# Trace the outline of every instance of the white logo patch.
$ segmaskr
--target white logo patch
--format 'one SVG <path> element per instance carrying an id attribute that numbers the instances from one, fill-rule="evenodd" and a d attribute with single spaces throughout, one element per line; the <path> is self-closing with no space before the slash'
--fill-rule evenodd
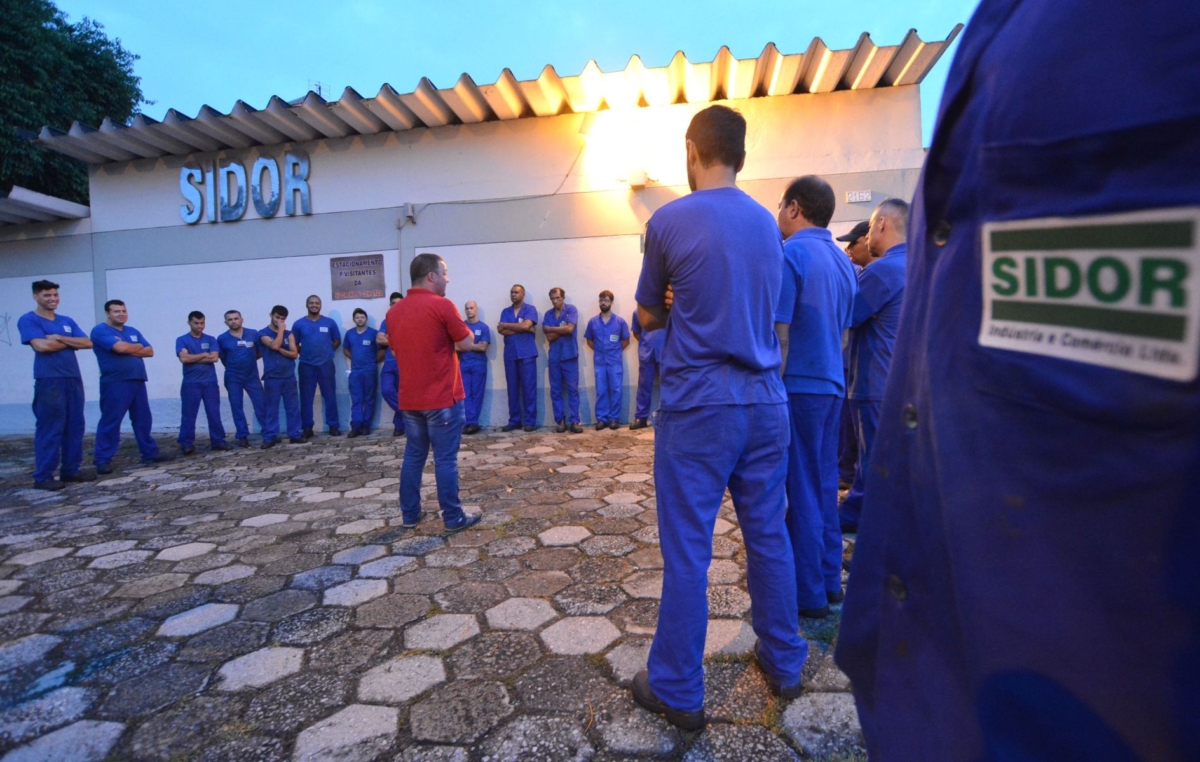
<path id="1" fill-rule="evenodd" d="M 329 330 L 327 326 L 322 326 L 320 327 L 319 328 L 319 332 L 324 333 L 328 333 Z"/>
<path id="2" fill-rule="evenodd" d="M 978 343 L 983 346 L 1042 355 L 1179 381 L 1195 380 L 1200 364 L 1200 207 L 1075 218 L 1052 218 L 988 223 L 984 225 L 982 270 L 983 312 Z"/>
<path id="3" fill-rule="evenodd" d="M 64 333 L 68 333 L 68 334 L 72 332 L 72 327 L 69 325 L 64 325 L 63 328 Z"/>
<path id="4" fill-rule="evenodd" d="M 136 335 L 131 335 L 130 340 L 130 341 L 135 343 L 138 342 L 138 336 Z"/>

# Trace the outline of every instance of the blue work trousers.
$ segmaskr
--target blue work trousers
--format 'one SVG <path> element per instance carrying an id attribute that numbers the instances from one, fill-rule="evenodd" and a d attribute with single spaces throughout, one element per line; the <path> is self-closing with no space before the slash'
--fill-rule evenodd
<path id="1" fill-rule="evenodd" d="M 279 410 L 280 400 L 282 400 L 286 416 L 287 434 L 289 438 L 298 439 L 302 436 L 301 417 L 296 382 L 293 378 L 268 378 L 263 380 L 264 388 L 264 412 L 262 434 L 264 444 L 280 439 Z"/>
<path id="2" fill-rule="evenodd" d="M 84 390 L 82 380 L 77 378 L 48 378 L 36 379 L 32 406 L 36 421 L 34 442 L 35 460 L 34 481 L 39 482 L 52 480 L 61 460 L 62 465 L 61 476 L 74 476 L 79 473 L 82 462 L 82 442 L 85 429 L 84 406 Z"/>
<path id="3" fill-rule="evenodd" d="M 464 515 L 459 497 L 459 487 L 457 459 L 464 422 L 464 405 L 461 401 L 449 407 L 424 411 L 403 410 L 407 442 L 403 458 L 399 492 L 403 520 L 415 523 L 421 511 L 421 486 L 423 470 L 431 447 L 433 452 L 438 502 L 444 523 L 448 528 L 461 525 Z"/>
<path id="4" fill-rule="evenodd" d="M 839 478 L 841 482 L 852 483 L 858 460 L 858 445 L 853 416 L 849 399 L 843 399 L 840 417 L 839 452 Z"/>
<path id="5" fill-rule="evenodd" d="M 650 418 L 654 382 L 659 372 L 659 364 L 655 359 L 639 361 L 635 416 L 635 420 L 646 420 Z"/>
<path id="6" fill-rule="evenodd" d="M 827 594 L 841 591 L 842 540 L 838 515 L 838 471 L 837 450 L 842 398 L 834 395 L 789 394 L 789 409 L 792 427 L 788 456 L 787 498 L 787 525 L 795 562 L 798 605 L 802 609 L 820 609 L 827 605 Z"/>
<path id="7" fill-rule="evenodd" d="M 120 445 L 120 428 L 125 415 L 129 415 L 135 437 L 142 459 L 146 461 L 159 455 L 157 444 L 151 435 L 152 420 L 145 380 L 118 380 L 106 382 L 102 381 L 100 387 L 100 401 L 101 417 L 96 430 L 94 457 L 95 464 L 102 465 L 110 463 Z"/>
<path id="8" fill-rule="evenodd" d="M 221 418 L 219 387 L 215 381 L 198 383 L 184 381 L 181 386 L 181 393 L 182 412 L 180 430 L 177 441 L 180 448 L 187 449 L 193 446 L 195 441 L 195 425 L 200 406 L 203 404 L 208 426 L 210 445 L 223 445 L 225 441 L 225 432 Z"/>
<path id="9" fill-rule="evenodd" d="M 319 387 L 323 402 L 326 428 L 336 428 L 340 427 L 336 393 L 335 365 L 332 359 L 318 366 L 299 363 L 300 417 L 304 430 L 314 429 L 314 404 L 315 390 Z"/>
<path id="10" fill-rule="evenodd" d="M 244 410 L 243 394 L 249 397 L 253 413 L 261 431 L 265 428 L 264 417 L 264 394 L 262 381 L 255 377 L 240 379 L 234 378 L 226 374 L 224 382 L 235 427 L 235 437 L 240 440 L 249 437 L 249 429 Z"/>
<path id="11" fill-rule="evenodd" d="M 776 404 L 705 406 L 683 411 L 662 411 L 658 414 L 654 464 L 660 544 L 664 562 L 662 594 L 657 628 L 648 659 L 649 682 L 656 696 L 671 707 L 685 711 L 700 711 L 704 697 L 703 655 L 708 621 L 707 575 L 711 560 L 714 524 L 727 486 L 732 496 L 745 546 L 753 628 L 760 641 L 760 657 L 773 677 L 786 687 L 797 683 L 807 655 L 807 643 L 799 637 L 795 573 L 785 520 L 787 460 L 786 447 L 790 436 L 787 405 Z"/>
<path id="12" fill-rule="evenodd" d="M 611 365 L 595 365 L 595 374 L 597 391 L 596 396 L 595 414 L 597 422 L 619 422 L 623 380 L 623 367 L 620 363 Z"/>
<path id="13" fill-rule="evenodd" d="M 351 414 L 350 423 L 352 430 L 369 429 L 374 417 L 376 392 L 376 382 L 375 367 L 359 371 L 352 371 L 349 376 L 349 387 L 351 406 Z"/>
<path id="14" fill-rule="evenodd" d="M 508 426 L 537 426 L 537 358 L 527 358 L 525 359 L 505 359 L 505 370 L 509 410 Z"/>
<path id="15" fill-rule="evenodd" d="M 461 367 L 461 371 L 465 394 L 465 424 L 478 426 L 483 404 L 487 374 L 487 365 L 473 366 L 469 365 Z"/>
<path id="16" fill-rule="evenodd" d="M 859 457 L 852 486 L 839 507 L 840 521 L 849 527 L 857 528 L 861 518 L 867 474 L 873 445 L 880 420 L 881 400 L 865 400 L 851 399 L 850 403 L 857 441 Z"/>
<path id="17" fill-rule="evenodd" d="M 554 418 L 556 422 L 565 422 L 569 424 L 580 423 L 580 401 L 578 387 L 578 357 L 560 361 L 552 361 L 548 364 L 550 389 Z M 564 412 L 564 396 L 567 404 Z"/>
<path id="18" fill-rule="evenodd" d="M 404 429 L 403 415 L 398 403 L 398 395 L 400 378 L 397 365 L 385 366 L 380 376 L 380 387 L 381 395 L 386 405 L 393 410 L 393 430 L 400 431 Z"/>

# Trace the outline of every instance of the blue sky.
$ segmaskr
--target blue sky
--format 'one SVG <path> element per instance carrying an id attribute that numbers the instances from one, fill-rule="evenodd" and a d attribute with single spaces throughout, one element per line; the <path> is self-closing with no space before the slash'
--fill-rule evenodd
<path id="1" fill-rule="evenodd" d="M 466 71 L 479 84 L 492 83 L 506 66 L 520 79 L 534 78 L 548 62 L 563 76 L 578 74 L 591 58 L 604 70 L 622 69 L 635 53 L 650 67 L 664 66 L 679 49 L 694 61 L 709 61 L 724 44 L 739 58 L 757 57 L 769 41 L 785 53 L 802 53 L 815 35 L 835 50 L 852 46 L 865 30 L 879 46 L 897 44 L 912 27 L 926 40 L 943 40 L 956 23 L 968 21 L 976 0 L 930 0 L 910 6 L 882 0 L 750 3 L 660 0 L 481 2 L 473 0 L 386 2 L 379 0 L 267 2 L 220 0 L 163 3 L 159 0 L 59 0 L 58 5 L 74 22 L 86 15 L 98 21 L 130 51 L 140 56 L 136 69 L 146 98 L 156 103 L 143 108 L 147 115 L 158 120 L 169 107 L 193 116 L 204 103 L 226 113 L 238 98 L 259 109 L 275 94 L 287 99 L 301 96 L 315 80 L 335 99 L 347 85 L 370 98 L 385 81 L 402 92 L 410 91 L 424 75 L 440 87 L 449 87 Z M 923 127 L 927 145 L 954 45 L 922 85 Z"/>

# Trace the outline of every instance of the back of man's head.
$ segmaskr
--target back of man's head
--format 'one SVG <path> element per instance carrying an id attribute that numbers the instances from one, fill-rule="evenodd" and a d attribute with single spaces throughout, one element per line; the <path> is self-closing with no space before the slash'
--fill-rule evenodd
<path id="1" fill-rule="evenodd" d="M 817 227 L 826 228 L 833 216 L 836 206 L 836 196 L 831 186 L 820 177 L 813 175 L 806 175 L 793 180 L 785 190 L 783 198 L 785 206 L 793 202 L 797 203 L 801 213 L 808 222 Z"/>
<path id="2" fill-rule="evenodd" d="M 873 256 L 881 256 L 890 249 L 906 241 L 910 206 L 906 201 L 896 198 L 890 198 L 879 204 L 872 216 L 872 223 L 868 233 L 868 246 Z M 886 220 L 886 226 L 878 225 L 879 220 Z"/>
<path id="3" fill-rule="evenodd" d="M 437 272 L 442 261 L 440 257 L 431 253 L 423 253 L 416 256 L 410 266 L 410 274 L 411 282 L 413 287 L 419 287 L 425 280 L 429 274 Z"/>
<path id="4" fill-rule="evenodd" d="M 743 116 L 735 110 L 721 105 L 713 105 L 698 112 L 692 119 L 687 130 L 685 137 L 695 145 L 701 164 L 706 167 L 719 163 L 737 170 L 741 169 L 746 155 L 745 146 L 746 122 Z"/>

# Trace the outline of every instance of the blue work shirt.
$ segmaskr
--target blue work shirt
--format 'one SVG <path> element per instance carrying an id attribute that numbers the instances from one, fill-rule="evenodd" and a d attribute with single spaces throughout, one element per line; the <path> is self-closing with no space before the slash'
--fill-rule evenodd
<path id="1" fill-rule="evenodd" d="M 345 333 L 343 340 L 343 347 L 351 350 L 350 366 L 351 373 L 362 372 L 374 373 L 377 368 L 376 360 L 378 347 L 376 338 L 379 332 L 375 329 L 370 327 L 364 327 L 363 332 L 359 333 L 356 327 L 351 327 Z"/>
<path id="2" fill-rule="evenodd" d="M 340 336 L 340 328 L 337 323 L 327 316 L 321 316 L 316 320 L 311 320 L 305 316 L 294 321 L 291 331 L 295 335 L 299 350 L 299 362 L 306 365 L 321 366 L 333 359 L 335 350 L 334 343 Z"/>
<path id="3" fill-rule="evenodd" d="M 635 301 L 644 306 L 663 305 L 667 285 L 674 287 L 674 305 L 668 314 L 662 358 L 662 410 L 675 411 L 710 405 L 742 405 L 786 402 L 786 393 L 778 373 L 782 355 L 773 325 L 783 266 L 782 244 L 776 220 L 762 205 L 737 188 L 720 188 L 693 192 L 659 208 L 647 223 L 645 253 Z"/>
<path id="4" fill-rule="evenodd" d="M 1200 391 L 1195 374 L 1195 309 L 1200 168 L 1200 15 L 1193 0 L 1098 5 L 1077 0 L 983 0 L 958 43 L 909 223 L 909 283 L 866 487 L 866 497 L 835 656 L 850 680 L 872 760 L 1184 760 L 1200 758 Z M 1000 310 L 1005 258 L 1015 258 L 1025 314 Z M 1043 285 L 1050 264 L 1084 272 L 1075 289 L 1062 277 L 1056 299 Z M 1155 259 L 1171 260 L 1187 289 L 1150 291 L 1171 272 L 1147 267 Z M 1137 335 L 1148 327 L 1184 327 L 1183 337 Z M 1114 261 L 1135 263 L 1124 297 Z M 1096 50 L 1114 53 L 1116 68 L 1096 65 Z M 1089 284 L 1085 273 L 1099 260 L 1107 268 Z M 995 233 L 1023 227 L 1006 242 Z"/>
<path id="5" fill-rule="evenodd" d="M 210 335 L 204 334 L 194 338 L 190 332 L 177 338 L 175 346 L 176 357 L 185 349 L 189 354 L 196 355 L 219 351 L 217 340 Z M 188 363 L 183 365 L 183 383 L 217 383 L 215 365 L 210 363 Z"/>
<path id="6" fill-rule="evenodd" d="M 100 382 L 110 381 L 147 380 L 147 376 L 143 358 L 132 355 L 118 354 L 111 349 L 119 341 L 146 346 L 151 346 L 140 331 L 127 324 L 121 329 L 117 329 L 105 322 L 95 326 L 90 335 L 100 372 Z"/>
<path id="7" fill-rule="evenodd" d="M 829 230 L 825 228 L 806 228 L 793 234 L 784 243 L 785 264 L 775 322 L 789 324 L 789 350 L 783 378 L 787 393 L 846 396 L 842 341 L 843 334 L 850 323 L 858 286 L 853 266 L 843 251 L 837 247 Z"/>
<path id="8" fill-rule="evenodd" d="M 243 327 L 241 338 L 235 337 L 228 330 L 217 337 L 217 346 L 221 361 L 225 368 L 225 377 L 243 380 L 259 379 L 258 360 L 260 351 L 259 334 L 256 330 Z"/>
<path id="9" fill-rule="evenodd" d="M 487 368 L 487 352 L 468 351 L 470 352 L 459 352 L 460 369 L 476 369 Z M 473 335 L 475 343 L 491 343 L 492 339 L 489 326 L 478 320 L 474 323 L 463 321 Z"/>
<path id="10" fill-rule="evenodd" d="M 543 314 L 543 327 L 559 327 L 565 324 L 574 324 L 577 330 L 570 335 L 558 337 L 554 342 L 549 344 L 548 356 L 551 362 L 559 362 L 578 358 L 577 328 L 578 324 L 578 311 L 574 305 L 564 303 L 561 317 L 556 317 L 554 309 L 549 310 Z"/>
<path id="11" fill-rule="evenodd" d="M 72 318 L 57 313 L 53 320 L 46 319 L 31 311 L 20 316 L 17 322 L 21 343 L 30 346 L 33 339 L 43 339 L 50 335 L 59 335 L 67 337 L 82 338 L 85 334 Z M 66 378 L 81 378 L 75 349 L 69 347 L 58 351 L 47 353 L 35 352 L 33 373 L 35 379 Z"/>
<path id="12" fill-rule="evenodd" d="M 261 339 L 265 338 L 273 342 L 278 335 L 270 325 L 258 331 L 263 361 L 263 380 L 295 378 L 295 366 L 296 360 L 283 356 L 280 352 L 262 343 Z M 287 347 L 288 336 L 293 334 L 293 330 L 285 330 L 282 347 Z"/>
<path id="13" fill-rule="evenodd" d="M 635 310 L 632 315 L 631 326 L 631 333 L 638 338 L 638 357 L 640 363 L 659 362 L 662 348 L 665 337 L 665 332 L 662 328 L 650 331 L 644 331 L 641 326 L 637 311 Z"/>
<path id="14" fill-rule="evenodd" d="M 384 359 L 382 367 L 384 371 L 393 370 L 397 368 L 395 356 L 389 344 L 384 350 Z M 381 322 L 378 330 L 378 334 L 387 335 L 386 319 Z"/>
<path id="15" fill-rule="evenodd" d="M 509 335 L 504 337 L 504 360 L 537 358 L 538 353 L 535 334 L 529 332 Z M 518 314 L 514 314 L 514 310 L 512 306 L 506 308 L 502 311 L 499 322 L 506 323 L 516 323 L 526 320 L 531 320 L 535 326 L 538 321 L 538 310 L 528 303 L 523 303 Z"/>
<path id="16" fill-rule="evenodd" d="M 618 314 L 610 312 L 607 324 L 601 319 L 601 315 L 597 315 L 590 319 L 583 338 L 593 341 L 594 359 L 594 366 L 622 365 L 623 341 L 629 340 L 631 335 L 627 323 Z"/>
<path id="17" fill-rule="evenodd" d="M 861 400 L 879 400 L 883 398 L 900 320 L 900 315 L 905 289 L 907 244 L 899 244 L 886 251 L 883 256 L 866 267 L 859 279 L 857 295 L 854 300 L 852 324 L 853 336 L 851 354 L 849 398 Z"/>

